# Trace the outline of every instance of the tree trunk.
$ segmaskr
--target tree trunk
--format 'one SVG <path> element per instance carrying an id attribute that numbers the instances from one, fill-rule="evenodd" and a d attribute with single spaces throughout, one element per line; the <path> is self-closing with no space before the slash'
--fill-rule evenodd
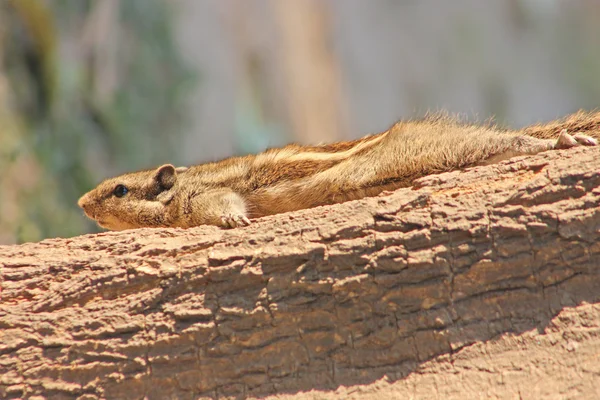
<path id="1" fill-rule="evenodd" d="M 383 196 L 260 219 L 247 228 L 223 230 L 211 226 L 192 229 L 143 229 L 0 247 L 0 398 L 135 399 L 184 399 L 261 396 L 331 398 L 423 397 L 464 398 L 485 396 L 506 398 L 599 397 L 600 370 L 597 358 L 600 351 L 600 155 L 599 149 L 572 149 L 513 159 L 501 164 L 427 177 L 414 186 Z"/>
<path id="2" fill-rule="evenodd" d="M 340 140 L 346 131 L 344 124 L 344 108 L 341 90 L 339 61 L 333 49 L 332 26 L 330 19 L 330 4 L 319 0 L 294 1 L 272 0 L 270 2 L 277 26 L 278 42 L 273 55 L 277 58 L 284 76 L 282 88 L 285 94 L 282 98 L 287 100 L 289 120 L 296 140 L 307 144 L 326 143 Z"/>

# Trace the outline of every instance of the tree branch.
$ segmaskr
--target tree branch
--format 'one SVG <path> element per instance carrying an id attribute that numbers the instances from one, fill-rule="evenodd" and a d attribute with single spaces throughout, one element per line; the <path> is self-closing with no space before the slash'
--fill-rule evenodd
<path id="1" fill-rule="evenodd" d="M 593 326 L 577 342 L 581 349 L 600 346 L 600 310 L 582 303 L 597 303 L 600 298 L 600 151 L 593 148 L 550 152 L 490 166 L 427 177 L 416 186 L 379 197 L 260 219 L 247 228 L 227 230 L 207 226 L 194 229 L 143 229 L 0 247 L 0 398 L 17 398 L 41 395 L 50 398 L 144 398 L 154 399 L 295 394 L 308 390 L 343 390 L 339 386 L 372 385 L 383 378 L 399 384 L 420 378 L 410 373 L 467 353 L 469 345 L 486 345 L 509 334 L 521 337 L 535 328 L 542 336 L 548 327 L 570 328 L 551 321 L 566 307 L 584 308 Z M 576 362 L 573 372 L 562 370 L 536 377 L 542 382 L 592 390 L 599 371 Z M 472 386 L 451 393 L 486 390 Z M 517 389 L 505 386 L 505 396 Z M 458 372 L 453 382 L 461 383 Z"/>

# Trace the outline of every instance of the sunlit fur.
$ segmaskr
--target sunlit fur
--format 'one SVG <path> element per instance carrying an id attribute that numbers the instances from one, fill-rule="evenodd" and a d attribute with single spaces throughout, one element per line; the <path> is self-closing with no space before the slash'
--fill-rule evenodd
<path id="1" fill-rule="evenodd" d="M 218 162 L 203 164 L 172 171 L 173 186 L 159 192 L 156 188 L 156 176 L 158 169 L 127 174 L 106 180 L 79 200 L 79 204 L 88 216 L 105 228 L 117 230 L 138 227 L 190 227 L 204 224 L 223 225 L 223 215 L 244 215 L 252 218 L 372 196 L 383 191 L 411 185 L 414 180 L 423 176 L 498 161 L 516 155 L 533 154 L 554 148 L 559 133 L 565 128 L 570 133 L 584 133 L 596 138 L 600 138 L 600 112 L 579 112 L 566 118 L 545 124 L 531 126 L 519 131 L 501 130 L 493 126 L 480 126 L 459 123 L 456 119 L 441 115 L 430 116 L 423 120 L 398 122 L 387 131 L 352 141 L 314 146 L 289 145 L 282 148 L 267 150 L 261 154 L 229 158 Z M 113 190 L 119 184 L 125 185 L 130 191 L 121 199 L 113 195 Z"/>

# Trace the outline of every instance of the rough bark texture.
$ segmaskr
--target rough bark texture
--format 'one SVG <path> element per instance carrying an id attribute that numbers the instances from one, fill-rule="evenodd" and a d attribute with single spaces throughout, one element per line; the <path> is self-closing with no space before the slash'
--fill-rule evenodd
<path id="1" fill-rule="evenodd" d="M 92 235 L 0 248 L 1 287 L 0 318 L 0 398 L 54 398 L 193 399 L 201 397 L 247 397 L 271 395 L 280 398 L 360 398 L 401 397 L 599 398 L 600 390 L 600 149 L 576 149 L 511 160 L 501 164 L 423 178 L 415 188 L 403 189 L 384 196 L 261 219 L 249 227 L 227 231 L 215 228 L 140 230 Z"/>

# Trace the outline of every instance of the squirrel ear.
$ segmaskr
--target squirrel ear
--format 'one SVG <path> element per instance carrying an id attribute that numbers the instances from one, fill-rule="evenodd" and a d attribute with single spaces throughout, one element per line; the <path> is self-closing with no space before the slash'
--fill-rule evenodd
<path id="1" fill-rule="evenodd" d="M 160 191 L 168 190 L 173 187 L 177 179 L 176 172 L 174 166 L 170 164 L 166 164 L 159 167 L 155 172 L 153 177 L 153 181 L 159 186 Z"/>

